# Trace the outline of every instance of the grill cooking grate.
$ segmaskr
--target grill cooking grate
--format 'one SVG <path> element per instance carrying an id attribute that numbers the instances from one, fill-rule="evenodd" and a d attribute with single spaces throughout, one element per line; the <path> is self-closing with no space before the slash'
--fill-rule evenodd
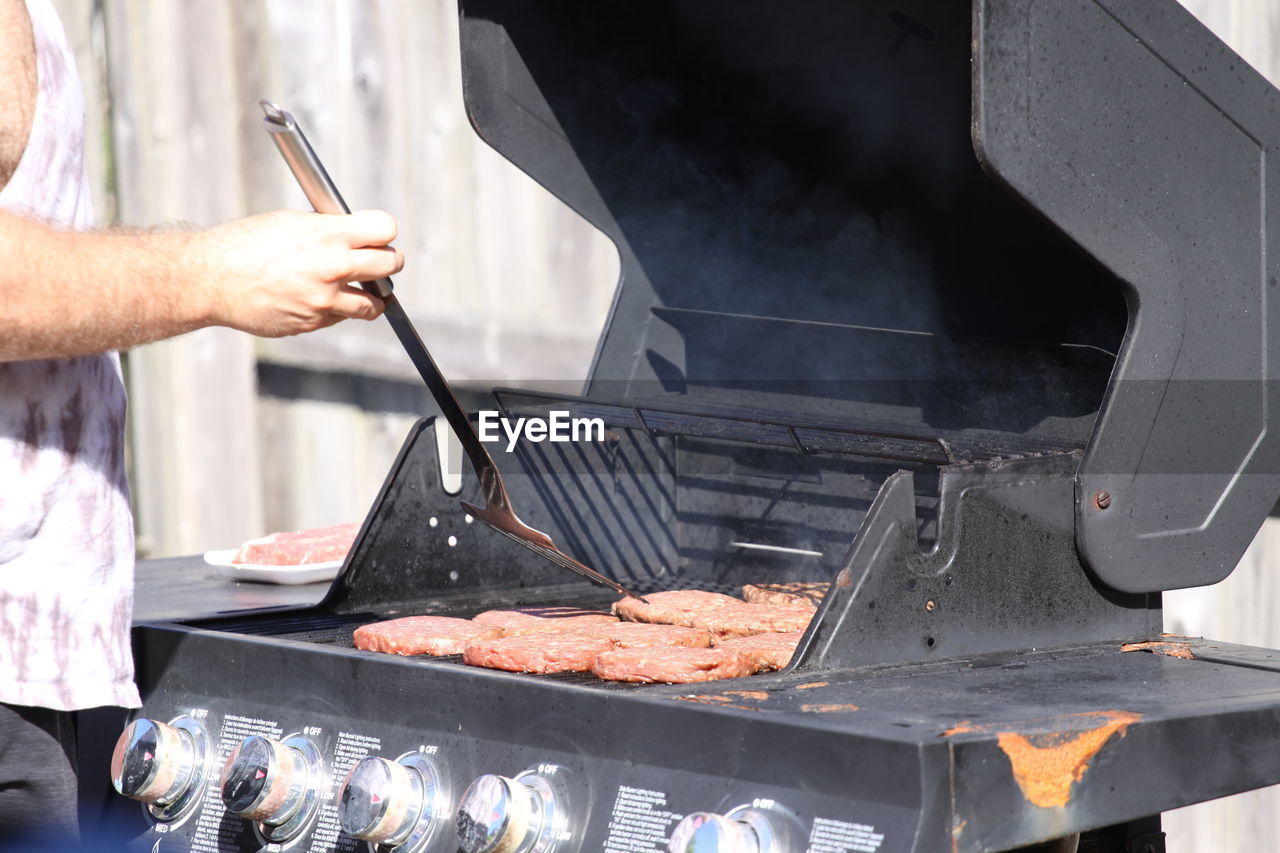
<path id="1" fill-rule="evenodd" d="M 324 644 L 332 644 L 334 634 L 349 633 L 360 625 L 378 619 L 374 614 L 334 614 L 313 610 L 297 612 L 204 620 L 192 623 L 203 629 L 254 636 L 280 637 Z"/>
<path id="2" fill-rule="evenodd" d="M 563 596 L 553 601 L 510 603 L 515 596 L 508 596 L 506 602 L 489 597 L 479 606 L 474 600 L 448 603 L 437 601 L 431 606 L 418 608 L 407 606 L 402 610 L 387 614 L 364 613 L 338 614 L 315 609 L 203 620 L 191 624 L 203 629 L 244 635 L 270 637 L 317 645 L 354 649 L 353 632 L 360 626 L 374 622 L 414 615 L 433 615 L 470 619 L 482 611 L 533 606 L 565 606 L 591 610 L 608 610 L 615 598 L 608 595 L 602 596 L 594 588 L 587 595 Z M 542 674 L 522 673 L 522 677 L 536 678 L 600 688 L 622 690 L 670 685 L 657 685 L 604 681 L 586 673 L 564 673 Z M 440 663 L 472 669 L 463 663 L 461 654 L 444 656 L 398 657 L 407 666 L 420 662 Z M 722 584 L 699 584 L 698 589 L 738 596 L 741 588 Z M 652 588 L 637 591 L 642 595 L 661 590 Z"/>

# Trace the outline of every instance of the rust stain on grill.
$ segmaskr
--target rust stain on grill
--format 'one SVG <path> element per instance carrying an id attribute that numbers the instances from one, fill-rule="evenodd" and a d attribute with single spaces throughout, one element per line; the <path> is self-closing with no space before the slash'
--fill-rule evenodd
<path id="1" fill-rule="evenodd" d="M 822 681 L 812 682 L 796 685 L 795 689 L 800 690 L 816 688 L 828 686 L 828 682 Z"/>
<path id="2" fill-rule="evenodd" d="M 960 836 L 967 825 L 967 820 L 958 819 L 953 822 L 953 826 L 951 832 L 951 839 L 952 853 L 958 853 Z"/>
<path id="3" fill-rule="evenodd" d="M 679 700 L 711 705 L 716 707 L 737 709 L 741 710 L 762 711 L 758 706 L 753 706 L 733 703 L 729 697 L 722 695 L 689 694 L 674 697 Z"/>
<path id="4" fill-rule="evenodd" d="M 801 704 L 800 711 L 807 713 L 829 713 L 850 712 L 860 710 L 858 705 L 847 703 L 815 703 L 813 704 Z"/>
<path id="5" fill-rule="evenodd" d="M 764 710 L 758 706 L 744 705 L 731 702 L 728 697 L 718 696 L 711 696 L 689 695 L 674 697 L 678 700 L 710 705 L 719 708 L 725 708 L 760 712 Z"/>
<path id="6" fill-rule="evenodd" d="M 1072 785 L 1082 780 L 1093 760 L 1105 744 L 1117 734 L 1123 737 L 1128 727 L 1142 718 L 1140 714 L 1116 709 L 1067 715 L 1040 721 L 1029 720 L 1021 724 L 997 723 L 980 725 L 965 721 L 945 732 L 944 736 L 975 732 L 996 732 L 998 745 L 1010 761 L 1014 778 L 1027 801 L 1041 808 L 1061 808 L 1069 804 Z M 1021 732 L 1008 730 L 1015 725 L 1025 730 Z M 1097 723 L 1081 728 L 1091 722 Z"/>
<path id="7" fill-rule="evenodd" d="M 1191 644 L 1187 642 L 1155 641 L 1147 641 L 1143 642 L 1131 643 L 1120 646 L 1122 652 L 1145 651 L 1193 661 L 1195 656 L 1191 649 Z"/>
<path id="8" fill-rule="evenodd" d="M 737 696 L 748 699 L 765 700 L 769 699 L 769 693 L 762 691 L 756 691 L 739 690 L 735 691 L 725 691 L 724 696 Z"/>

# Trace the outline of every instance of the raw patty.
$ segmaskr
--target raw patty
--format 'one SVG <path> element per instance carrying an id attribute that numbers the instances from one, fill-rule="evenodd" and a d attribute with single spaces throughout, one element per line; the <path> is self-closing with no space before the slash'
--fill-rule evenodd
<path id="1" fill-rule="evenodd" d="M 584 610 L 572 607 L 530 607 L 511 610 L 493 610 L 480 613 L 472 620 L 477 623 L 499 628 L 502 636 L 521 636 L 529 634 L 574 630 L 585 626 L 603 624 L 617 624 L 617 618 L 604 612 Z"/>
<path id="2" fill-rule="evenodd" d="M 769 632 L 788 632 L 805 630 L 816 612 L 811 607 L 738 603 L 740 604 L 714 608 L 695 616 L 691 621 L 691 626 L 707 630 L 719 638 L 740 637 Z"/>
<path id="3" fill-rule="evenodd" d="M 592 626 L 589 630 L 590 635 L 602 637 L 610 641 L 614 648 L 624 649 L 639 648 L 675 647 L 704 648 L 711 646 L 711 639 L 709 633 L 703 630 L 673 625 L 641 623 L 634 622 L 621 622 L 611 625 Z"/>
<path id="4" fill-rule="evenodd" d="M 762 672 L 783 669 L 790 661 L 804 632 L 796 631 L 784 633 L 771 632 L 742 637 L 720 640 L 714 647 L 749 654 Z"/>
<path id="5" fill-rule="evenodd" d="M 343 559 L 351 547 L 359 528 L 359 524 L 349 523 L 322 528 L 275 533 L 245 542 L 232 559 L 233 563 L 255 565 L 304 565 Z"/>
<path id="6" fill-rule="evenodd" d="M 621 649 L 599 653 L 592 670 L 597 677 L 608 680 L 634 682 L 690 683 L 739 677 L 756 673 L 757 667 L 751 655 L 727 649 L 715 648 L 667 648 Z"/>
<path id="7" fill-rule="evenodd" d="M 588 631 L 548 632 L 480 640 L 467 645 L 463 655 L 464 662 L 470 665 L 516 672 L 538 673 L 577 672 L 590 671 L 598 653 L 612 649 L 613 645 L 607 638 L 592 636 Z"/>
<path id="8" fill-rule="evenodd" d="M 355 648 L 404 655 L 442 655 L 461 654 L 471 641 L 500 636 L 500 629 L 459 618 L 435 616 L 413 616 L 362 626 L 354 632 Z"/>
<path id="9" fill-rule="evenodd" d="M 651 593 L 645 596 L 648 604 L 629 597 L 621 599 L 613 604 L 613 612 L 622 619 L 630 621 L 667 624 L 691 627 L 695 618 L 705 612 L 727 606 L 745 604 L 739 599 L 718 593 L 696 590 L 677 590 Z"/>
<path id="10" fill-rule="evenodd" d="M 789 582 L 787 583 L 747 584 L 742 587 L 743 596 L 748 603 L 780 605 L 802 605 L 816 608 L 821 602 L 830 584 L 823 582 Z"/>

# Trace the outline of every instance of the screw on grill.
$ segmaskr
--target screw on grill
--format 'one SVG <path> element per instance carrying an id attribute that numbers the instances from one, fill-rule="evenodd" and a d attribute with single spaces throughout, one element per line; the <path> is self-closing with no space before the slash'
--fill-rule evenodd
<path id="1" fill-rule="evenodd" d="M 1095 507 L 1101 510 L 1105 510 L 1111 505 L 1112 497 L 1108 491 L 1101 490 L 1094 494 L 1093 501 Z"/>

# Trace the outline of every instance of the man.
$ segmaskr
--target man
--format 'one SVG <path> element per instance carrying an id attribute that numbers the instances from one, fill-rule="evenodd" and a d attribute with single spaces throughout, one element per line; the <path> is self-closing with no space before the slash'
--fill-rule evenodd
<path id="1" fill-rule="evenodd" d="M 49 0 L 0 0 L 0 367 L 0 835 L 41 825 L 44 839 L 76 833 L 75 769 L 71 711 L 104 705 L 139 706 L 129 643 L 132 601 L 133 535 L 123 463 L 124 389 L 114 351 L 217 324 L 268 337 L 313 331 L 348 318 L 375 319 L 384 306 L 353 283 L 392 274 L 402 266 L 391 216 L 377 211 L 338 216 L 279 211 L 206 229 L 129 233 L 93 232 L 83 161 L 83 101 L 70 51 Z"/>

